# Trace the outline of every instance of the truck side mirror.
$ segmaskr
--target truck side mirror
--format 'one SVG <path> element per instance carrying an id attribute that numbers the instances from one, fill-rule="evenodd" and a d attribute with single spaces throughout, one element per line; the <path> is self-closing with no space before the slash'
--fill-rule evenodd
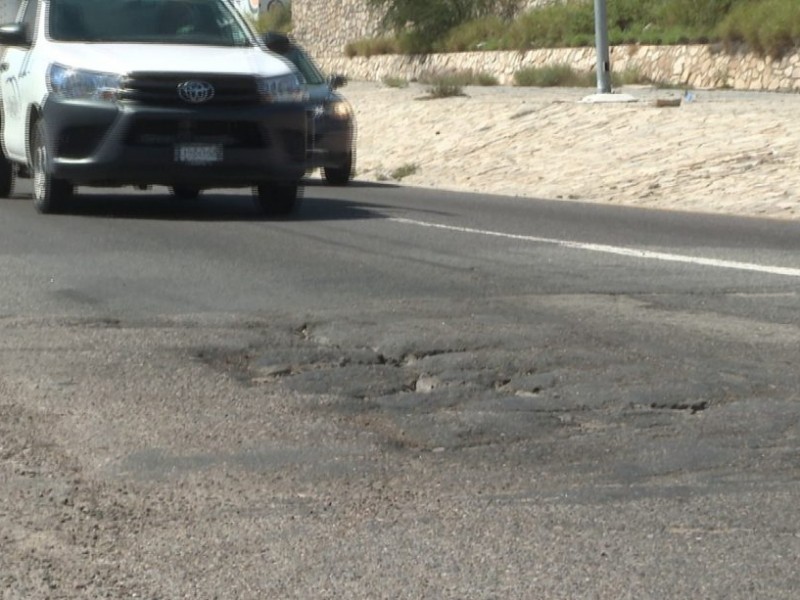
<path id="1" fill-rule="evenodd" d="M 31 43 L 28 38 L 26 25 L 22 23 L 9 23 L 11 24 L 0 25 L 0 46 L 21 47 L 30 47 Z"/>
<path id="2" fill-rule="evenodd" d="M 290 39 L 286 35 L 279 32 L 274 32 L 270 31 L 264 35 L 263 40 L 266 47 L 277 54 L 284 55 L 288 52 L 291 46 Z"/>

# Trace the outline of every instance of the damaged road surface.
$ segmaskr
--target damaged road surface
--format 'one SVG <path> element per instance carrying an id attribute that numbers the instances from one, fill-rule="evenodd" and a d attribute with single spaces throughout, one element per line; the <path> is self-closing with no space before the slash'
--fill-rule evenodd
<path id="1" fill-rule="evenodd" d="M 798 266 L 800 227 L 765 221 L 712 218 L 355 185 L 344 192 L 310 185 L 298 220 L 262 221 L 243 192 L 210 194 L 192 205 L 166 205 L 167 196 L 111 193 L 84 199 L 73 215 L 42 218 L 24 200 L 4 203 L 0 239 L 0 599 L 44 598 L 796 598 L 800 583 L 800 410 Z"/>

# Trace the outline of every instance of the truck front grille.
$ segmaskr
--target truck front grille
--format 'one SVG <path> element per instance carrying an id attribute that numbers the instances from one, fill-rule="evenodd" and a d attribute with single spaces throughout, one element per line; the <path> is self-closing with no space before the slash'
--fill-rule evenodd
<path id="1" fill-rule="evenodd" d="M 134 72 L 127 76 L 122 82 L 121 99 L 146 105 L 171 106 L 231 106 L 256 104 L 260 102 L 256 80 L 253 76 L 241 75 L 182 73 L 160 73 Z M 179 94 L 178 89 L 180 85 L 190 81 L 209 83 L 213 88 L 213 97 L 201 103 L 193 104 L 183 99 Z"/>

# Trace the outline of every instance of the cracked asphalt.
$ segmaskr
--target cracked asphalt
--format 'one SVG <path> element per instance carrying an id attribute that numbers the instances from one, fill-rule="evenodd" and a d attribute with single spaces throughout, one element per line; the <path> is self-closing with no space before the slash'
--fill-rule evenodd
<path id="1" fill-rule="evenodd" d="M 306 323 L 169 321 L 143 326 L 71 322 L 7 321 L 3 322 L 4 397 L 19 400 L 2 406 L 3 537 L 1 567 L 6 598 L 131 597 L 159 598 L 320 597 L 664 597 L 674 595 L 792 597 L 798 585 L 794 559 L 800 543 L 796 518 L 797 410 L 793 392 L 770 385 L 771 378 L 697 368 L 687 381 L 675 381 L 673 373 L 689 369 L 654 357 L 642 367 L 632 353 L 608 359 L 620 342 L 598 339 L 592 347 L 574 332 L 558 333 L 558 352 L 553 356 L 547 332 L 533 327 L 497 350 L 503 329 L 486 338 L 477 327 L 467 337 L 446 331 L 452 325 L 414 319 L 394 323 L 410 338 L 378 340 L 375 323 Z M 29 372 L 30 352 L 37 354 L 37 373 Z"/>
<path id="2" fill-rule="evenodd" d="M 245 598 L 795 598 L 800 587 L 798 493 L 800 426 L 796 281 L 790 277 L 648 263 L 625 257 L 584 255 L 518 239 L 478 239 L 461 234 L 424 235 L 386 217 L 409 214 L 513 231 L 519 224 L 517 200 L 356 186 L 340 191 L 308 186 L 304 219 L 262 222 L 241 194 L 211 194 L 195 207 L 164 210 L 164 197 L 105 192 L 68 217 L 40 218 L 26 202 L 7 202 L 0 240 L 0 588 L 1 600 L 81 598 L 212 599 Z M 527 228 L 608 242 L 614 237 L 650 239 L 653 248 L 791 265 L 797 248 L 796 225 L 671 215 L 621 211 L 604 220 L 604 209 L 583 209 L 580 229 L 571 209 L 530 201 Z"/>

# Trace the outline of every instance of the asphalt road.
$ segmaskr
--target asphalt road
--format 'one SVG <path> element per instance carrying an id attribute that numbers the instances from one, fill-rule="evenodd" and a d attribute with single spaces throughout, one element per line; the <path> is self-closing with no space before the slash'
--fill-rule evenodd
<path id="1" fill-rule="evenodd" d="M 797 598 L 800 545 L 800 311 L 800 224 L 418 190 L 358 183 L 343 190 L 311 184 L 296 219 L 262 220 L 242 191 L 209 193 L 196 203 L 175 203 L 165 193 L 91 192 L 66 216 L 39 216 L 25 197 L 2 202 L 0 229 L 0 598 Z"/>

